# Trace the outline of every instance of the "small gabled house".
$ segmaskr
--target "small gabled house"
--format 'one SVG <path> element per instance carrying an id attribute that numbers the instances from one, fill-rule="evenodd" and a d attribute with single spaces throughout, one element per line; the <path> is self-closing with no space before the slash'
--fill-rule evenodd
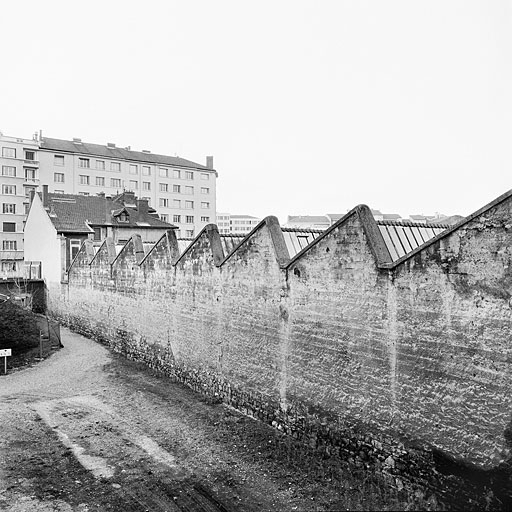
<path id="1" fill-rule="evenodd" d="M 108 236 L 117 244 L 125 243 L 134 234 L 140 235 L 144 243 L 155 243 L 169 229 L 176 229 L 176 226 L 160 220 L 155 210 L 149 207 L 147 200 L 137 199 L 133 192 L 124 192 L 114 197 L 107 197 L 103 194 L 96 196 L 48 193 L 48 187 L 44 185 L 42 193 L 34 194 L 24 229 L 25 259 L 41 261 L 43 278 L 50 282 L 61 282 L 84 240 L 90 238 L 98 244 Z"/>

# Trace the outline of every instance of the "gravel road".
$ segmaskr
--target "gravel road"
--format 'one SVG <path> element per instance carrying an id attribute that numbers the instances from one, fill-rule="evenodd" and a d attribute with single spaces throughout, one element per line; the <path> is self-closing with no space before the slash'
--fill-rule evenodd
<path id="1" fill-rule="evenodd" d="M 320 479 L 310 469 L 286 456 L 282 449 L 282 436 L 271 429 L 220 404 L 209 404 L 190 390 L 112 353 L 102 345 L 62 328 L 63 349 L 35 366 L 0 377 L 0 509 L 11 512 L 28 511 L 253 511 L 340 510 L 346 508 L 346 500 L 337 502 L 340 488 Z"/>

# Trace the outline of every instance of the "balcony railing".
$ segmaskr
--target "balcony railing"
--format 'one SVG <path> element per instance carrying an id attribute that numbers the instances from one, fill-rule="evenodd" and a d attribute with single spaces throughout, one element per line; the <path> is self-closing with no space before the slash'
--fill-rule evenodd
<path id="1" fill-rule="evenodd" d="M 0 261 L 11 260 L 23 260 L 24 252 L 20 250 L 0 250 Z"/>

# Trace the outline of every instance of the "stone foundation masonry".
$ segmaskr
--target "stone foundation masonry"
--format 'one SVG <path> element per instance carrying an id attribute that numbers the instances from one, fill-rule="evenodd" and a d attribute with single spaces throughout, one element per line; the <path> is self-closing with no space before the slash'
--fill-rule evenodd
<path id="1" fill-rule="evenodd" d="M 78 331 L 101 340 L 128 357 L 142 361 L 215 400 L 221 400 L 305 443 L 311 448 L 404 481 L 448 489 L 444 473 L 472 475 L 491 494 L 507 500 L 512 442 L 511 414 L 512 192 L 507 193 L 398 261 L 393 263 L 376 224 L 367 206 L 356 207 L 291 260 L 276 218 L 267 217 L 229 254 L 224 254 L 216 226 L 208 225 L 182 255 L 171 230 L 146 254 L 137 235 L 117 255 L 111 240 L 106 240 L 96 254 L 87 241 L 69 270 L 69 283 L 50 291 L 50 308 L 54 314 Z"/>

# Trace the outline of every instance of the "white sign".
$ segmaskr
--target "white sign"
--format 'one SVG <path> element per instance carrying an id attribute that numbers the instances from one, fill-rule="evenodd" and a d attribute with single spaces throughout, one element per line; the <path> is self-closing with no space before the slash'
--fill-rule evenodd
<path id="1" fill-rule="evenodd" d="M 11 349 L 1 349 L 0 352 L 0 357 L 4 357 L 11 356 Z"/>

